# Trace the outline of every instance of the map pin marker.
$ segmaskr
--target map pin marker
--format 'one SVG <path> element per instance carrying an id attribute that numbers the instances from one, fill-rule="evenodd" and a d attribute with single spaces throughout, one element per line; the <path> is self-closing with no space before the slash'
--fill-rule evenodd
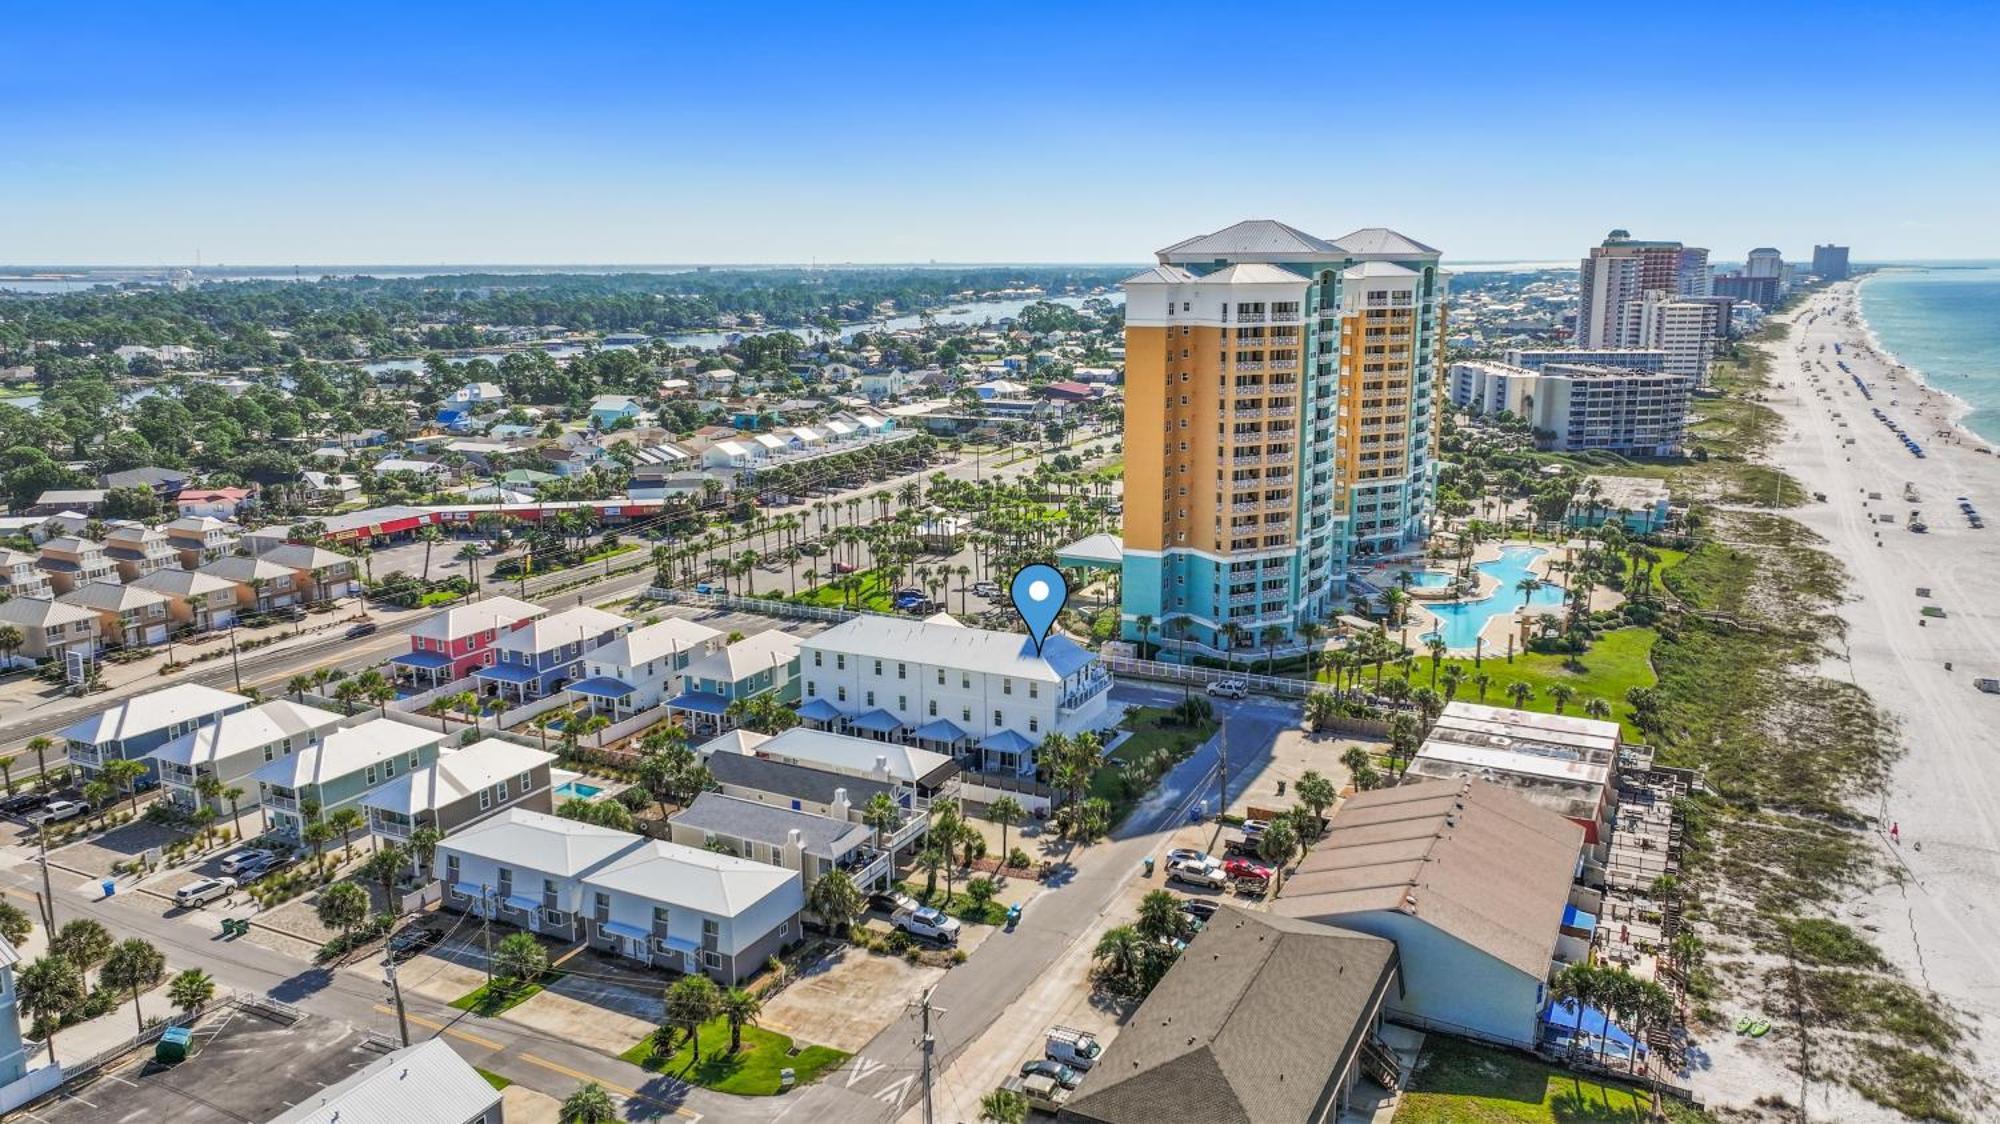
<path id="1" fill-rule="evenodd" d="M 1048 633 L 1067 600 L 1067 583 L 1059 570 L 1046 564 L 1034 564 L 1022 568 L 1013 579 L 1010 592 L 1013 606 L 1029 628 L 1039 656 Z"/>

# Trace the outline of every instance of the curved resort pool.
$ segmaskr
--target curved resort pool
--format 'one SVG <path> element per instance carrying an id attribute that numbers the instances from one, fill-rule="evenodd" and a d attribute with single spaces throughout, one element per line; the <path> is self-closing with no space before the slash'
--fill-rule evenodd
<path id="1" fill-rule="evenodd" d="M 1531 576 L 1530 565 L 1547 551 L 1539 547 L 1515 546 L 1503 548 L 1500 559 L 1479 564 L 1475 569 L 1496 579 L 1499 587 L 1492 596 L 1474 600 L 1436 603 L 1426 606 L 1440 621 L 1440 629 L 1424 636 L 1441 635 L 1449 649 L 1473 649 L 1481 632 L 1493 617 L 1512 613 L 1523 606 L 1561 606 L 1566 592 L 1559 586 L 1545 584 L 1530 596 L 1516 587 L 1521 580 Z"/>
<path id="2" fill-rule="evenodd" d="M 1409 587 L 1419 589 L 1439 589 L 1448 587 L 1454 579 L 1453 575 L 1445 572 L 1430 570 L 1409 570 Z M 1401 584 L 1401 576 L 1397 575 L 1397 584 Z"/>

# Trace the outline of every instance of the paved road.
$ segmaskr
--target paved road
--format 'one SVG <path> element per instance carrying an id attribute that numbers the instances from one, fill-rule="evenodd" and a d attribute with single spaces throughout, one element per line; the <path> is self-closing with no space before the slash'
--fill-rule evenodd
<path id="1" fill-rule="evenodd" d="M 1031 899 L 1015 932 L 993 934 L 963 964 L 950 970 L 933 991 L 933 1004 L 945 1012 L 934 1019 L 934 1070 L 942 1073 L 952 1058 L 972 1043 L 1114 903 L 1122 886 L 1136 875 L 1142 858 L 1153 852 L 1202 799 L 1217 807 L 1220 739 L 1212 739 L 1172 771 L 1109 840 L 1087 847 L 1086 860 Z M 889 1025 L 845 1065 L 793 1099 L 779 1119 L 792 1122 L 856 1124 L 894 1119 L 922 1096 L 920 1035 L 914 1017 Z M 1297 708 L 1266 700 L 1220 704 L 1229 749 L 1230 793 L 1241 794 L 1241 778 L 1252 776 L 1268 762 L 1279 730 L 1298 722 Z M 1122 684 L 1112 690 L 1114 700 L 1159 706 L 1180 700 L 1179 690 Z"/>

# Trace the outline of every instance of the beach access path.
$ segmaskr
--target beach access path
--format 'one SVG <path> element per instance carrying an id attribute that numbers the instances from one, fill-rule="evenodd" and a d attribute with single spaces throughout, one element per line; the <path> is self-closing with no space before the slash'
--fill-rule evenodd
<path id="1" fill-rule="evenodd" d="M 1869 935 L 1912 982 L 1978 1019 L 1980 1036 L 1969 1040 L 1971 1071 L 1991 1085 L 2000 1077 L 2000 808 L 2000 696 L 1975 690 L 1974 677 L 2000 675 L 2000 526 L 1975 531 L 1959 510 L 1958 497 L 1967 497 L 1988 517 L 2000 516 L 2000 458 L 1983 451 L 1989 443 L 1963 431 L 1948 438 L 1957 401 L 1927 388 L 1872 348 L 1853 283 L 1840 283 L 1791 312 L 1788 338 L 1773 344 L 1771 403 L 1788 424 L 1768 458 L 1826 499 L 1787 513 L 1826 539 L 1826 549 L 1849 570 L 1845 659 L 1830 661 L 1823 673 L 1852 681 L 1899 722 L 1903 755 L 1886 789 L 1860 809 L 1880 817 L 1877 834 L 1884 862 L 1905 874 L 1857 896 L 1845 921 L 1874 929 Z M 1877 406 L 1923 445 L 1927 458 L 1918 460 L 1870 411 Z M 1835 342 L 1852 372 L 1870 384 L 1871 402 L 1835 364 Z M 1907 526 L 1911 508 L 1922 509 L 1929 533 L 1913 533 Z M 1820 358 L 1827 364 L 1816 388 L 1802 363 Z M 1920 616 L 1927 605 L 1944 609 L 1943 620 Z M 1904 500 L 1906 481 L 1918 489 L 1918 503 Z M 1900 846 L 1889 838 L 1891 824 L 1900 824 Z"/>

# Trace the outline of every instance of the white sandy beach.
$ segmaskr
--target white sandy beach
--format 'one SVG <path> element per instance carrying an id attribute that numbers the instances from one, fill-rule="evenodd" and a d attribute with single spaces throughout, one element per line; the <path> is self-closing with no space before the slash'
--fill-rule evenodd
<path id="1" fill-rule="evenodd" d="M 1878 839 L 1885 864 L 1903 868 L 1908 877 L 1853 896 L 1842 919 L 1866 931 L 1912 982 L 1977 1020 L 1968 1069 L 1989 1084 L 2000 1083 L 2000 767 L 2000 696 L 1976 691 L 1972 679 L 2000 673 L 2000 527 L 1973 530 L 1958 509 L 1958 497 L 1968 497 L 1989 520 L 2000 519 L 2000 459 L 1983 451 L 1988 443 L 1951 425 L 1961 402 L 1923 387 L 1876 350 L 1860 319 L 1854 283 L 1835 285 L 1790 316 L 1792 334 L 1774 348 L 1772 404 L 1789 424 L 1772 460 L 1825 499 L 1788 513 L 1820 535 L 1849 572 L 1846 659 L 1830 661 L 1825 674 L 1853 681 L 1899 721 L 1904 754 L 1887 789 L 1861 809 L 1881 817 Z M 1899 1119 L 1827 1081 L 1815 1081 L 1807 1108 L 1816 1119 Z M 1916 459 L 1870 411 L 1878 406 L 1923 445 L 1928 458 Z M 1725 1055 L 1712 1076 L 1723 1096 L 1742 1090 Z M 1838 357 L 1871 386 L 1872 403 L 1835 364 Z M 1920 508 L 1930 531 L 1919 535 L 1906 527 L 1911 508 Z M 1919 624 L 1924 606 L 1942 607 L 1948 616 Z M 1905 482 L 1916 485 L 1920 502 L 1904 501 Z M 1889 824 L 1900 823 L 1902 845 L 1891 845 Z"/>

